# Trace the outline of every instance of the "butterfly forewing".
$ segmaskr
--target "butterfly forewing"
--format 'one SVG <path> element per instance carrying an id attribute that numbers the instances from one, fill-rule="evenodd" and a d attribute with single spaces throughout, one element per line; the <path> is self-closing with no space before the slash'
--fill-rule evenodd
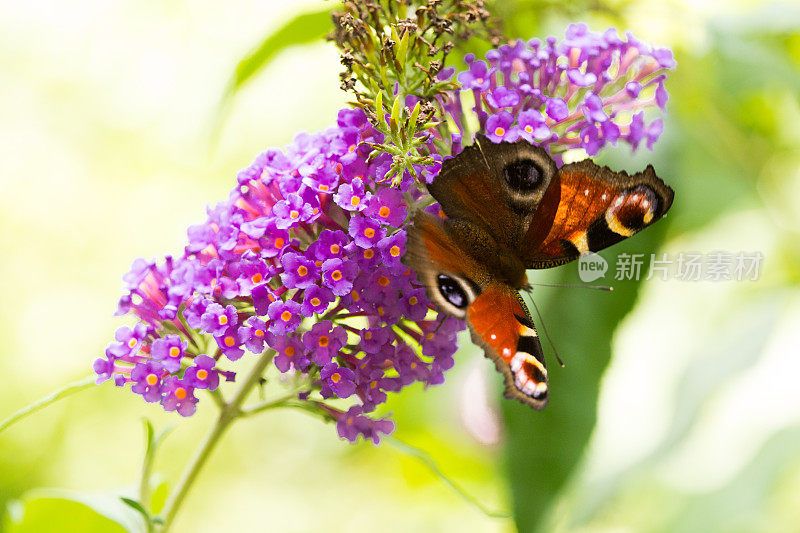
<path id="1" fill-rule="evenodd" d="M 518 245 L 529 223 L 531 216 L 544 195 L 557 169 L 555 164 L 543 149 L 523 141 L 496 144 L 479 135 L 475 143 L 453 158 L 446 159 L 438 176 L 428 187 L 432 195 L 440 204 L 448 218 L 465 220 L 481 226 L 500 243 L 506 246 Z"/>
<path id="2" fill-rule="evenodd" d="M 562 166 L 553 180 L 523 238 L 523 261 L 527 268 L 547 268 L 568 262 L 587 252 L 596 252 L 623 240 L 659 220 L 671 206 L 674 192 L 656 176 L 652 166 L 648 166 L 645 171 L 631 175 L 599 166 L 589 160 Z"/>

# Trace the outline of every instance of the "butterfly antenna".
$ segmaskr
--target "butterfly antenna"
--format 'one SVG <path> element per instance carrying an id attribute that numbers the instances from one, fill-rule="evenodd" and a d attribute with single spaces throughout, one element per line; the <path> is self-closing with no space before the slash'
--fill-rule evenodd
<path id="1" fill-rule="evenodd" d="M 560 357 L 550 336 L 547 330 L 541 314 L 535 302 L 531 296 L 530 300 L 536 312 L 539 319 L 539 323 L 542 325 L 542 329 L 554 353 L 557 360 L 562 367 L 566 367 L 564 363 Z M 530 293 L 530 290 L 526 291 Z"/>
<path id="2" fill-rule="evenodd" d="M 481 144 L 477 138 L 477 136 L 474 143 L 477 146 L 481 154 L 486 165 L 487 169 L 491 169 L 487 159 L 483 150 Z"/>
<path id="3" fill-rule="evenodd" d="M 529 282 L 529 285 L 543 286 L 548 287 L 580 288 L 587 289 L 601 290 L 606 291 L 612 291 L 614 290 L 613 286 L 599 286 L 576 284 L 553 284 L 536 282 L 536 283 Z M 528 293 L 532 290 L 530 287 L 525 289 Z"/>

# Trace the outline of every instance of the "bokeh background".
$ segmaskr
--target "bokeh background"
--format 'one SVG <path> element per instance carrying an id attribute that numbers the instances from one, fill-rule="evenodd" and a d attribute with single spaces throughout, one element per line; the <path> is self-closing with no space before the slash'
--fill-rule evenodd
<path id="1" fill-rule="evenodd" d="M 584 21 L 597 31 L 612 25 L 674 50 L 679 64 L 667 85 L 671 95 L 664 136 L 653 152 L 611 148 L 600 157 L 613 168 L 636 170 L 650 161 L 677 193 L 669 218 L 604 255 L 612 264 L 617 253 L 747 251 L 765 255 L 758 282 L 665 281 L 615 282 L 614 293 L 537 287 L 534 297 L 567 368 L 552 368 L 552 404 L 541 414 L 500 399 L 498 375 L 466 338 L 445 386 L 411 389 L 389 403 L 400 439 L 425 451 L 442 472 L 486 507 L 482 511 L 418 460 L 394 446 L 350 445 L 338 439 L 333 428 L 300 413 L 275 411 L 236 424 L 215 452 L 176 522 L 175 531 L 524 531 L 633 532 L 646 531 L 793 532 L 800 528 L 800 238 L 800 6 L 749 1 L 599 1 L 499 0 L 493 6 L 511 37 L 562 35 L 567 22 Z M 314 131 L 332 124 L 347 98 L 337 87 L 338 60 L 334 46 L 322 42 L 283 51 L 234 97 L 220 128 L 219 103 L 237 62 L 263 38 L 300 12 L 323 9 L 331 3 L 232 0 L 228 2 L 112 0 L 1 2 L 0 12 L 0 419 L 69 381 L 84 377 L 122 320 L 112 316 L 124 273 L 135 256 L 153 257 L 182 250 L 187 226 L 204 219 L 204 206 L 225 197 L 238 171 L 265 147 L 286 145 L 299 131 Z M 0 434 L 0 514 L 35 508 L 35 487 L 55 487 L 93 495 L 134 485 L 143 453 L 142 416 L 159 427 L 176 426 L 160 450 L 155 467 L 168 484 L 174 481 L 214 416 L 208 400 L 193 418 L 184 421 L 107 384 L 70 397 Z M 59 506 L 40 505 L 38 522 L 14 528 L 8 514 L 1 523 L 13 531 L 90 531 Z M 578 282 L 577 269 L 573 265 L 531 274 L 532 280 Z"/>

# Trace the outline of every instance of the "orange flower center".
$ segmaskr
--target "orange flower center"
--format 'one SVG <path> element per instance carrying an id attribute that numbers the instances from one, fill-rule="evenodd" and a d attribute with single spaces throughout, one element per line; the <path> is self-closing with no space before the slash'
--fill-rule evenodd
<path id="1" fill-rule="evenodd" d="M 350 202 L 352 206 L 356 206 L 359 205 L 360 201 L 360 198 L 356 196 L 352 196 Z"/>
<path id="2" fill-rule="evenodd" d="M 338 244 L 334 244 L 330 246 L 330 250 L 332 254 L 338 254 L 340 251 L 340 247 Z"/>
<path id="3" fill-rule="evenodd" d="M 297 272 L 300 276 L 305 276 L 308 274 L 308 270 L 306 266 L 302 265 L 298 267 Z"/>
<path id="4" fill-rule="evenodd" d="M 156 384 L 158 381 L 158 377 L 154 374 L 149 374 L 146 378 L 146 383 L 151 386 Z"/>
<path id="5" fill-rule="evenodd" d="M 338 373 L 333 373 L 335 374 L 331 375 L 331 381 L 334 383 L 338 383 L 341 379 L 341 375 Z"/>
<path id="6" fill-rule="evenodd" d="M 169 352 L 169 356 L 175 358 L 179 356 L 180 354 L 180 349 L 177 347 L 172 346 L 174 347 L 170 347 Z"/>
<path id="7" fill-rule="evenodd" d="M 372 228 L 366 228 L 363 233 L 367 238 L 371 238 L 374 237 L 375 233 L 375 230 Z"/>
<path id="8" fill-rule="evenodd" d="M 379 210 L 378 215 L 379 213 L 379 216 L 384 218 L 388 217 L 390 213 L 390 209 L 386 206 L 382 206 Z"/>
<path id="9" fill-rule="evenodd" d="M 274 242 L 274 247 L 277 248 L 281 248 L 283 247 L 285 242 L 284 239 L 279 237 L 280 238 L 276 238 Z"/>
<path id="10" fill-rule="evenodd" d="M 264 330 L 258 329 L 256 329 L 254 333 L 255 336 L 258 337 L 263 337 L 265 334 Z"/>
<path id="11" fill-rule="evenodd" d="M 335 281 L 337 281 L 341 279 L 342 277 L 342 275 L 341 271 L 337 270 L 336 270 L 331 273 L 331 278 Z"/>
<path id="12" fill-rule="evenodd" d="M 354 302 L 358 302 L 360 300 L 360 296 L 358 292 L 354 290 L 352 291 L 351 292 L 351 296 Z"/>
<path id="13" fill-rule="evenodd" d="M 221 315 L 218 317 L 218 321 L 219 325 L 225 325 L 228 323 L 228 319 L 226 315 Z"/>
<path id="14" fill-rule="evenodd" d="M 287 322 L 292 318 L 292 314 L 290 311 L 286 310 L 281 314 L 281 319 L 286 322 Z"/>
<path id="15" fill-rule="evenodd" d="M 320 347 L 325 347 L 329 345 L 329 339 L 328 337 L 323 335 L 319 338 L 318 343 Z"/>
<path id="16" fill-rule="evenodd" d="M 300 214 L 297 210 L 291 210 L 290 213 L 290 217 L 294 219 L 298 218 Z"/>
<path id="17" fill-rule="evenodd" d="M 263 278 L 263 277 L 261 273 L 257 273 L 251 277 L 251 279 L 252 283 L 257 284 L 261 282 Z"/>
<path id="18" fill-rule="evenodd" d="M 224 338 L 224 342 L 226 346 L 230 347 L 234 345 L 235 343 L 235 339 L 231 336 L 227 336 Z"/>
<path id="19" fill-rule="evenodd" d="M 137 339 L 133 338 L 131 338 L 128 342 L 129 347 L 132 348 L 138 343 Z"/>
<path id="20" fill-rule="evenodd" d="M 295 355 L 295 349 L 294 347 L 290 345 L 285 348 L 285 352 L 284 352 L 286 356 L 291 358 L 292 357 Z"/>
<path id="21" fill-rule="evenodd" d="M 310 300 L 311 305 L 315 307 L 319 306 L 321 302 L 320 302 L 319 298 L 318 298 L 315 297 Z"/>
<path id="22" fill-rule="evenodd" d="M 327 191 L 329 190 L 329 186 L 325 185 L 320 185 L 319 187 L 321 191 Z"/>
<path id="23" fill-rule="evenodd" d="M 184 388 L 180 387 L 175 390 L 174 394 L 176 398 L 180 400 L 185 399 L 187 395 L 187 391 Z"/>
<path id="24" fill-rule="evenodd" d="M 412 305 L 412 306 L 417 304 L 418 302 L 418 298 L 415 296 L 411 296 L 413 297 L 409 298 L 409 304 Z"/>
<path id="25" fill-rule="evenodd" d="M 384 287 L 388 286 L 390 281 L 389 280 L 386 276 L 381 276 L 378 280 L 379 285 Z"/>
<path id="26" fill-rule="evenodd" d="M 531 133 L 533 130 L 532 126 L 530 125 L 526 125 L 524 128 L 524 129 L 527 133 Z"/>
<path id="27" fill-rule="evenodd" d="M 390 255 L 393 257 L 398 257 L 400 254 L 400 250 L 399 246 L 395 245 L 390 248 Z"/>
<path id="28" fill-rule="evenodd" d="M 369 259 L 373 258 L 374 254 L 374 250 L 370 249 L 365 249 L 363 255 L 365 259 Z"/>
<path id="29" fill-rule="evenodd" d="M 197 371 L 197 375 L 196 373 L 198 379 L 205 380 L 208 376 L 208 371 L 204 369 L 201 369 Z"/>
<path id="30" fill-rule="evenodd" d="M 503 136 L 505 133 L 505 129 L 501 127 L 497 127 L 495 130 L 495 135 L 498 136 Z"/>

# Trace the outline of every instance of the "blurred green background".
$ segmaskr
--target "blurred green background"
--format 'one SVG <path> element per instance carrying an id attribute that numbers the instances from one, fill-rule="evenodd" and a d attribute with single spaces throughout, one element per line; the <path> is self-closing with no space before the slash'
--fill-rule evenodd
<path id="1" fill-rule="evenodd" d="M 514 513 L 514 519 L 486 516 L 414 459 L 389 446 L 347 445 L 332 428 L 300 413 L 275 411 L 234 425 L 207 465 L 176 523 L 175 531 L 507 531 L 650 532 L 790 532 L 800 530 L 800 295 L 800 9 L 797 5 L 718 1 L 572 2 L 505 0 L 495 5 L 511 37 L 561 35 L 567 22 L 584 21 L 597 31 L 614 24 L 648 41 L 672 47 L 679 63 L 667 86 L 671 94 L 664 136 L 653 152 L 610 149 L 600 159 L 618 169 L 637 170 L 650 161 L 677 193 L 668 220 L 603 255 L 613 264 L 616 253 L 760 251 L 765 259 L 756 282 L 616 281 L 614 294 L 537 287 L 535 296 L 552 339 L 569 366 L 551 369 L 552 401 L 542 414 L 499 399 L 500 379 L 467 338 L 445 385 L 425 390 L 415 387 L 389 402 L 401 439 L 427 451 L 442 470 L 490 509 Z M 329 2 L 94 1 L 75 3 L 37 1 L 0 3 L 0 255 L 0 419 L 68 381 L 82 378 L 122 321 L 112 316 L 124 273 L 133 259 L 181 251 L 187 226 L 204 219 L 204 206 L 225 197 L 238 171 L 265 147 L 286 145 L 296 133 L 330 126 L 347 98 L 338 89 L 338 58 L 332 44 L 320 43 L 286 50 L 237 95 L 215 143 L 211 142 L 219 99 L 237 62 L 261 39 L 300 12 L 324 9 Z M 214 416 L 207 397 L 197 415 L 185 421 L 107 385 L 75 395 L 0 434 L 0 509 L 35 487 L 55 487 L 93 493 L 134 484 L 144 449 L 140 417 L 148 416 L 157 426 L 178 425 L 161 449 L 155 469 L 173 483 Z M 52 518 L 27 531 L 81 531 L 80 521 L 52 511 Z M 533 280 L 577 282 L 576 267 L 530 274 Z"/>

